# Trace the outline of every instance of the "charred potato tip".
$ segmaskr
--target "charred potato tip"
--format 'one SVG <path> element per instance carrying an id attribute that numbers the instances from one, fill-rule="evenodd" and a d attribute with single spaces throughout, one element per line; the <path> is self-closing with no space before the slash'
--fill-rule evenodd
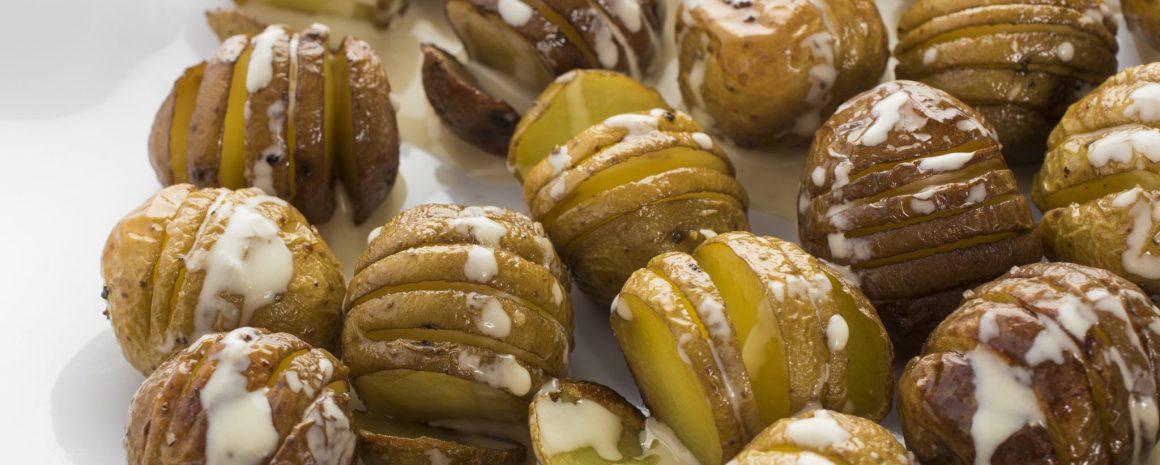
<path id="1" fill-rule="evenodd" d="M 171 354 L 182 349 L 202 335 L 249 325 L 294 334 L 319 348 L 334 348 L 341 328 L 341 306 L 345 287 L 340 265 L 315 228 L 309 224 L 299 212 L 281 200 L 255 190 L 199 189 L 187 184 L 168 187 L 121 220 L 108 237 L 101 261 L 107 301 L 107 314 L 125 356 L 137 370 L 148 375 Z"/>
<path id="2" fill-rule="evenodd" d="M 547 379 L 565 374 L 571 345 L 572 315 L 566 271 L 547 240 L 541 226 L 518 213 L 498 208 L 431 204 L 408 209 L 380 228 L 359 260 L 346 298 L 347 316 L 343 333 L 343 354 L 352 371 L 352 385 L 372 413 L 406 421 L 477 419 L 515 422 L 526 420 L 528 402 Z"/>
<path id="3" fill-rule="evenodd" d="M 365 42 L 347 37 L 335 54 L 328 49 L 329 30 L 318 24 L 296 34 L 277 24 L 263 29 L 258 34 L 226 38 L 213 60 L 186 70 L 158 111 L 149 140 L 149 157 L 163 186 L 188 182 L 200 187 L 257 188 L 295 204 L 314 224 L 328 221 L 335 207 L 334 178 L 341 178 L 351 200 L 355 223 L 363 222 L 388 195 L 397 175 L 399 142 L 389 82 L 379 59 Z M 208 14 L 220 30 L 249 30 L 256 25 L 246 17 L 226 12 Z"/>
<path id="4" fill-rule="evenodd" d="M 814 404 L 880 420 L 891 407 L 893 349 L 874 309 L 855 286 L 793 244 L 773 238 L 734 231 L 711 238 L 690 253 L 661 254 L 631 276 L 612 306 L 611 326 L 651 413 L 674 430 L 702 464 L 720 464 L 732 457 L 767 425 Z"/>
<path id="5" fill-rule="evenodd" d="M 1020 267 L 969 292 L 965 302 L 930 335 L 922 355 L 909 362 L 901 379 L 901 421 L 907 444 L 922 463 L 931 465 L 968 463 L 1021 464 L 1052 458 L 1060 463 L 1153 464 L 1148 458 L 1158 439 L 1157 387 L 1160 376 L 1156 366 L 1160 337 L 1160 310 L 1133 284 L 1109 272 L 1068 263 L 1039 263 Z"/>
<path id="6" fill-rule="evenodd" d="M 1039 261 L 1042 251 L 1029 208 L 1004 160 L 994 131 L 981 115 L 947 93 L 911 80 L 885 83 L 846 102 L 818 131 L 803 169 L 799 201 L 798 230 L 804 248 L 824 260 L 850 268 L 881 315 L 896 344 L 910 352 L 941 319 L 961 302 L 961 290 L 1000 275 L 1014 266 Z"/>
<path id="7" fill-rule="evenodd" d="M 336 465 L 351 465 L 355 458 L 356 438 L 347 404 L 349 397 L 345 367 L 327 351 L 313 348 L 292 335 L 251 328 L 239 328 L 230 332 L 207 335 L 173 356 L 150 375 L 132 398 L 124 444 L 128 464 L 247 463 L 278 463 Z"/>

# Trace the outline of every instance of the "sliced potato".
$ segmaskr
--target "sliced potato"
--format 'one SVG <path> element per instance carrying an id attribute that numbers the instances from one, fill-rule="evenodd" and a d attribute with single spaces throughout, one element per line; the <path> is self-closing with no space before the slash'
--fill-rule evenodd
<path id="1" fill-rule="evenodd" d="M 521 1 L 504 6 L 515 10 L 500 10 L 500 0 L 449 0 L 445 6 L 449 22 L 465 46 L 469 57 L 473 60 L 506 76 L 511 76 L 521 85 L 532 90 L 541 88 L 551 81 L 552 77 L 572 69 L 586 67 L 586 60 L 576 43 L 561 36 L 560 27 L 544 16 L 543 11 Z M 512 22 L 506 21 L 504 13 L 513 14 Z"/>
<path id="2" fill-rule="evenodd" d="M 521 119 L 512 137 L 508 153 L 508 166 L 521 181 L 537 163 L 546 158 L 556 147 L 564 144 L 586 129 L 614 115 L 656 109 L 671 109 L 658 93 L 625 75 L 609 71 L 583 70 L 563 75 L 541 93 L 533 106 Z"/>
<path id="3" fill-rule="evenodd" d="M 532 404 L 529 419 L 533 448 L 540 463 L 546 465 L 609 465 L 615 463 L 634 463 L 664 465 L 697 465 L 701 463 L 681 442 L 669 427 L 652 418 L 646 419 L 635 407 L 614 391 L 602 385 L 582 381 L 560 380 L 544 387 Z"/>
<path id="4" fill-rule="evenodd" d="M 187 157 L 187 148 L 189 144 L 191 118 L 195 110 L 198 92 L 206 73 L 207 64 L 203 62 L 185 70 L 183 74 L 175 83 L 171 92 L 157 113 L 150 135 L 149 144 L 150 160 L 162 184 L 166 186 L 188 182 Z"/>
<path id="5" fill-rule="evenodd" d="M 419 423 L 409 423 L 364 413 L 355 413 L 354 418 L 362 444 L 359 455 L 366 465 L 428 465 L 432 463 L 442 463 L 452 465 L 524 465 L 527 452 L 524 446 L 517 443 L 486 437 L 464 434 L 453 430 L 429 426 Z"/>
<path id="6" fill-rule="evenodd" d="M 265 4 L 280 8 L 284 8 L 310 14 L 318 14 L 373 21 L 377 27 L 387 27 L 392 20 L 402 14 L 408 6 L 408 0 L 234 0 L 238 5 L 243 6 L 249 4 Z"/>
<path id="7" fill-rule="evenodd" d="M 268 24 L 263 23 L 242 10 L 234 9 L 219 9 L 206 10 L 205 14 L 207 22 L 219 40 L 223 42 L 232 37 L 239 35 L 254 35 L 260 33 L 267 28 Z"/>
<path id="8" fill-rule="evenodd" d="M 283 198 L 292 198 L 290 175 L 290 167 L 293 154 L 290 130 L 293 126 L 293 119 L 289 112 L 291 76 L 291 62 L 290 49 L 290 32 L 282 26 L 272 26 L 252 39 L 252 50 L 247 72 L 246 90 L 245 135 L 244 149 L 245 185 L 255 187 L 271 195 Z"/>
<path id="9" fill-rule="evenodd" d="M 226 116 L 231 116 L 230 121 L 236 121 L 236 117 L 229 114 L 229 103 L 244 105 L 244 94 L 241 98 L 243 103 L 238 103 L 233 97 L 236 70 L 242 70 L 241 74 L 245 74 L 246 65 L 238 66 L 244 59 L 248 64 L 249 36 L 234 36 L 224 41 L 213 58 L 208 62 L 203 80 L 198 92 L 196 105 L 190 121 L 190 133 L 187 151 L 187 162 L 190 182 L 199 187 L 209 187 L 218 186 L 221 161 L 220 157 L 225 149 L 224 139 Z"/>
<path id="10" fill-rule="evenodd" d="M 505 155 L 519 115 L 510 105 L 483 92 L 469 72 L 455 57 L 434 45 L 425 43 L 420 46 L 424 56 L 422 72 L 424 88 L 428 100 L 446 127 L 457 136 L 487 152 L 500 156 Z"/>
<path id="11" fill-rule="evenodd" d="M 877 465 L 887 463 L 897 465 L 917 465 L 917 461 L 889 430 L 871 421 L 858 417 L 826 410 L 813 410 L 800 413 L 791 418 L 780 420 L 763 432 L 736 457 L 735 462 L 739 465 L 820 464 Z"/>

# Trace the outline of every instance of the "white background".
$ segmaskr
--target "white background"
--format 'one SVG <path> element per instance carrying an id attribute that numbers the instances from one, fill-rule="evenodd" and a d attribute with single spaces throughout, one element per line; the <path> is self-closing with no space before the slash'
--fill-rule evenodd
<path id="1" fill-rule="evenodd" d="M 210 56 L 218 44 L 203 22 L 202 10 L 225 1 L 159 0 L 5 0 L 0 33 L 0 290 L 0 463 L 122 464 L 121 437 L 128 400 L 142 378 L 123 360 L 102 310 L 99 258 L 105 238 L 117 220 L 160 188 L 147 161 L 146 140 L 153 116 L 180 70 Z M 373 220 L 359 229 L 340 219 L 321 228 L 338 255 L 349 265 L 362 246 L 367 232 L 404 206 L 436 201 L 499 205 L 523 211 L 517 183 L 506 173 L 501 160 L 475 151 L 445 134 L 431 115 L 418 82 L 418 37 L 459 50 L 442 23 L 437 0 L 414 0 L 411 14 L 391 31 L 377 32 L 367 26 L 330 22 L 337 32 L 350 31 L 372 43 L 384 58 L 401 103 L 400 124 L 405 142 L 401 186 Z M 755 231 L 795 239 L 792 215 L 803 147 L 776 154 L 732 153 L 751 196 Z M 582 295 L 574 295 L 578 324 L 572 375 L 607 383 L 635 401 L 635 390 L 607 328 L 607 311 L 593 308 Z M 663 62 L 650 79 L 674 105 L 680 101 L 673 85 L 675 67 Z M 1140 63 L 1134 40 L 1121 29 L 1121 65 Z M 898 1 L 879 1 L 882 14 L 891 30 L 903 5 Z M 305 17 L 273 15 L 299 28 L 309 22 Z"/>

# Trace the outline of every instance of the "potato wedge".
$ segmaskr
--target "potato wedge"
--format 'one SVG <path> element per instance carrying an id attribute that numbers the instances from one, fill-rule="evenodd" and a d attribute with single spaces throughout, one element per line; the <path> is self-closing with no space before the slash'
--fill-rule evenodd
<path id="1" fill-rule="evenodd" d="M 849 101 L 818 131 L 802 174 L 798 228 L 803 247 L 820 258 L 853 269 L 864 290 L 880 312 L 897 346 L 915 350 L 922 336 L 957 305 L 953 298 L 941 299 L 1004 272 L 1012 266 L 1038 261 L 1041 253 L 1030 211 L 1000 153 L 997 136 L 979 113 L 948 94 L 912 80 L 884 84 Z M 915 298 L 940 307 L 910 305 Z"/>
<path id="2" fill-rule="evenodd" d="M 800 413 L 791 418 L 780 420 L 763 432 L 734 459 L 738 465 L 815 464 L 841 463 L 852 465 L 875 465 L 885 463 L 900 465 L 917 465 L 915 459 L 889 430 L 871 421 L 858 417 L 825 410 L 813 410 Z"/>
<path id="3" fill-rule="evenodd" d="M 463 434 L 453 430 L 429 426 L 419 423 L 409 423 L 366 414 L 355 413 L 354 418 L 362 444 L 359 455 L 366 465 L 427 465 L 431 463 L 444 463 L 462 465 L 521 465 L 525 463 L 527 451 L 525 447 L 517 443 L 487 437 Z"/>
<path id="4" fill-rule="evenodd" d="M 563 145 L 582 131 L 614 115 L 638 111 L 648 111 L 656 108 L 669 109 L 668 105 L 657 92 L 622 74 L 607 71 L 585 70 L 562 75 L 542 92 L 531 109 L 522 117 L 513 134 L 508 152 L 508 165 L 518 179 L 524 179 L 534 166 L 549 155 L 558 146 Z"/>
<path id="5" fill-rule="evenodd" d="M 124 354 L 133 366 L 147 375 L 176 350 L 180 350 L 202 335 L 252 325 L 294 334 L 319 347 L 335 347 L 340 326 L 342 294 L 345 288 L 339 264 L 319 235 L 295 209 L 276 198 L 266 196 L 255 190 L 195 189 L 187 184 L 169 187 L 123 219 L 110 234 L 102 258 L 102 274 L 109 292 L 108 313 Z"/>
<path id="6" fill-rule="evenodd" d="M 1144 463 L 1157 441 L 1159 415 L 1153 407 L 1159 378 L 1155 364 L 1157 333 L 1152 330 L 1160 319 L 1160 311 L 1137 287 L 1107 271 L 1066 263 L 1038 263 L 1018 268 L 967 293 L 966 302 L 942 323 L 927 342 L 923 355 L 909 362 L 901 380 L 901 419 L 907 443 L 923 463 L 948 463 L 975 459 L 997 464 L 1025 463 L 1041 456 L 1066 462 Z M 991 424 L 985 432 L 976 425 Z"/>
<path id="7" fill-rule="evenodd" d="M 667 426 L 652 418 L 646 418 L 631 404 L 610 388 L 586 381 L 560 380 L 548 385 L 538 394 L 531 407 L 529 419 L 533 448 L 540 463 L 546 465 L 606 465 L 614 463 L 653 463 L 665 465 L 696 465 L 700 463 Z"/>
<path id="8" fill-rule="evenodd" d="M 252 186 L 272 195 L 282 198 L 293 198 L 290 177 L 290 167 L 293 156 L 290 129 L 293 120 L 289 113 L 291 73 L 291 53 L 291 38 L 288 30 L 280 26 L 272 26 L 253 38 L 251 56 L 247 71 L 246 88 L 247 93 L 246 104 L 244 158 L 246 185 Z"/>
<path id="9" fill-rule="evenodd" d="M 468 70 L 452 55 L 432 44 L 425 43 L 420 45 L 424 58 L 422 72 L 424 88 L 428 100 L 446 127 L 458 137 L 487 152 L 500 156 L 506 155 L 509 142 L 519 119 L 519 114 L 507 103 L 489 95 L 481 90 Z"/>
<path id="10" fill-rule="evenodd" d="M 236 460 L 305 464 L 348 465 L 354 460 L 357 441 L 348 407 L 349 393 L 346 368 L 328 352 L 313 348 L 292 335 L 251 328 L 240 328 L 230 332 L 207 335 L 185 350 L 178 352 L 145 380 L 131 400 L 124 444 L 128 464 L 166 464 L 218 462 L 230 457 Z"/>

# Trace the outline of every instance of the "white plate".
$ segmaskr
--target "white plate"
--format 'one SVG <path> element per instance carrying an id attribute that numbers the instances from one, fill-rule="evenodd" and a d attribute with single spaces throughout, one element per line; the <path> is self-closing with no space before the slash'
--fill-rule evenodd
<path id="1" fill-rule="evenodd" d="M 113 0 L 91 1 L 39 0 L 4 3 L 4 27 L 0 29 L 0 155 L 0 198 L 5 208 L 0 230 L 0 289 L 7 298 L 0 313 L 6 331 L 0 342 L 0 420 L 0 461 L 10 463 L 124 464 L 121 442 L 127 402 L 142 378 L 123 359 L 101 310 L 99 260 L 106 234 L 118 219 L 159 189 L 144 150 L 153 115 L 182 69 L 212 55 L 217 43 L 201 17 L 204 9 L 229 3 L 224 0 Z M 454 51 L 461 49 L 444 25 L 438 0 L 412 0 L 412 12 L 392 30 L 380 33 L 366 25 L 327 21 L 340 33 L 349 31 L 371 42 L 384 58 L 401 104 L 400 121 L 404 142 L 401 183 L 387 204 L 367 225 L 355 229 L 343 215 L 321 229 L 348 268 L 364 245 L 367 232 L 403 207 L 429 202 L 491 204 L 524 211 L 519 188 L 500 159 L 486 155 L 454 139 L 439 126 L 421 93 L 417 41 L 433 41 Z M 756 232 L 795 239 L 793 211 L 804 146 L 766 155 L 730 151 L 752 199 L 752 222 Z M 635 401 L 640 399 L 607 326 L 607 310 L 595 307 L 576 293 L 577 330 L 571 375 L 608 384 Z M 674 104 L 680 100 L 674 84 L 675 67 L 670 63 L 657 69 L 650 80 Z M 1121 67 L 1142 62 L 1135 40 L 1120 30 Z M 878 1 L 890 30 L 903 8 L 902 1 Z M 300 28 L 312 19 L 275 13 L 274 17 Z"/>

